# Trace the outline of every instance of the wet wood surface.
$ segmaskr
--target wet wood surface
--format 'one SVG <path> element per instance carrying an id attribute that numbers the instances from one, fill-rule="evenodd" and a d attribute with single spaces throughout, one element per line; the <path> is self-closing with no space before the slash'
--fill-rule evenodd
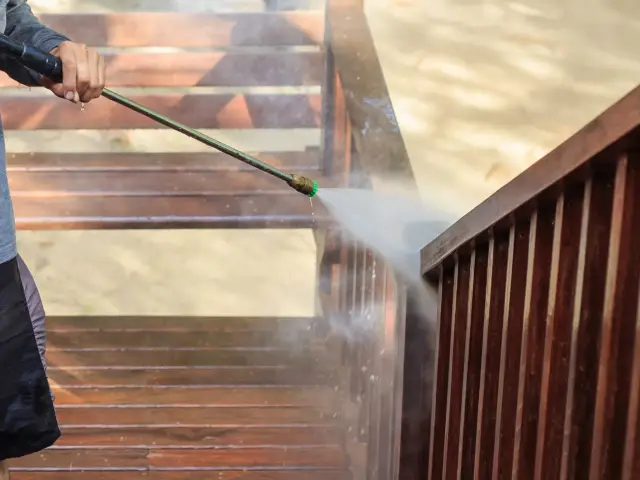
<path id="1" fill-rule="evenodd" d="M 323 335 L 316 327 L 318 318 L 193 318 L 159 317 L 133 317 L 54 317 L 48 319 L 48 367 L 63 436 L 57 444 L 45 451 L 12 462 L 16 478 L 28 478 L 36 472 L 56 478 L 83 478 L 81 471 L 92 471 L 98 479 L 107 469 L 137 478 L 179 478 L 182 473 L 190 473 L 190 478 L 224 478 L 236 469 L 249 476 L 228 478 L 252 478 L 287 479 L 289 474 L 298 473 L 297 478 L 314 478 L 322 473 L 347 480 L 349 460 L 344 444 L 345 429 L 341 422 L 341 400 L 335 387 L 337 379 L 329 374 L 333 369 L 329 359 L 319 362 L 299 362 L 298 357 L 319 361 L 313 349 L 300 344 L 298 351 L 282 344 L 287 336 L 323 343 Z M 203 357 L 199 348 L 208 339 L 218 338 Z M 276 350 L 282 360 L 280 366 L 268 364 Z M 235 352 L 238 366 L 229 365 L 229 352 Z M 235 347 L 219 346 L 226 336 Z M 181 361 L 181 367 L 172 367 L 175 354 Z M 131 352 L 145 352 L 142 358 Z"/>
<path id="2" fill-rule="evenodd" d="M 284 86 L 303 86 L 320 85 L 324 70 L 323 54 L 319 52 L 204 52 L 154 53 L 125 52 L 105 52 L 103 56 L 106 64 L 108 82 L 111 87 L 233 87 Z M 1 76 L 0 87 L 16 87 L 18 83 L 6 76 Z"/>
<path id="3" fill-rule="evenodd" d="M 636 106 L 640 92 L 640 86 L 584 129 L 477 208 L 422 251 L 426 276 L 437 279 L 441 289 L 436 380 L 431 408 L 436 417 L 432 423 L 429 478 L 502 478 L 543 480 L 548 478 L 631 479 L 640 475 L 639 401 L 640 331 L 640 250 L 634 247 L 640 242 L 639 220 L 640 120 Z M 470 318 L 458 314 L 459 309 L 485 313 L 469 331 Z M 457 335 L 467 334 L 464 356 Z M 487 267 L 477 271 L 479 258 L 487 258 Z M 450 444 L 458 442 L 457 452 Z"/>
<path id="4" fill-rule="evenodd" d="M 215 13 L 135 12 L 62 14 L 39 14 L 40 20 L 48 26 L 68 36 L 76 41 L 92 46 L 131 47 L 170 47 L 283 46 L 316 45 L 322 41 L 324 30 L 324 12 L 305 12 L 251 13 Z"/>
<path id="5" fill-rule="evenodd" d="M 252 94 L 207 93 L 197 94 L 166 93 L 155 95 L 133 95 L 129 97 L 133 101 L 183 124 L 198 129 L 311 128 L 320 127 L 321 96 L 317 95 L 285 94 L 278 95 Z M 96 99 L 82 110 L 80 106 L 69 102 L 64 102 L 53 96 L 21 96 L 0 96 L 0 108 L 3 112 L 3 125 L 6 130 L 71 129 L 139 129 L 164 128 L 155 121 L 105 98 Z"/>

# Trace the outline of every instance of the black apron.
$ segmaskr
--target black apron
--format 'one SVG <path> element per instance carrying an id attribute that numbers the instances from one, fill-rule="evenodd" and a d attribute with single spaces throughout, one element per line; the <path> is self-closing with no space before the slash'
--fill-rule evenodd
<path id="1" fill-rule="evenodd" d="M 20 276 L 17 259 L 0 264 L 0 460 L 25 456 L 40 451 L 53 445 L 60 435 L 47 376 L 40 356 Z"/>

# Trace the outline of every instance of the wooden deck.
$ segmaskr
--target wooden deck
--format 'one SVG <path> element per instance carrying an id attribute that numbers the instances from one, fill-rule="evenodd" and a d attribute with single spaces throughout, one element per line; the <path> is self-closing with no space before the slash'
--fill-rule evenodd
<path id="1" fill-rule="evenodd" d="M 55 318 L 49 319 L 48 350 L 49 371 L 63 436 L 55 446 L 42 453 L 14 461 L 15 479 L 122 478 L 192 479 L 233 478 L 262 479 L 318 479 L 330 477 L 342 480 L 350 479 L 349 460 L 344 448 L 345 433 L 339 409 L 335 363 L 326 352 L 323 336 L 317 333 L 319 318 L 108 318 L 95 317 Z M 292 352 L 287 335 L 295 340 L 301 350 Z"/>
<path id="2" fill-rule="evenodd" d="M 52 449 L 11 462 L 15 480 L 109 479 L 384 480 L 396 478 L 401 368 L 396 353 L 403 343 L 402 323 L 392 332 L 401 302 L 392 276 L 378 259 L 360 245 L 353 245 L 328 220 L 322 208 L 283 183 L 214 151 L 178 153 L 164 149 L 162 140 L 148 152 L 139 151 L 113 132 L 149 131 L 159 126 L 101 98 L 83 110 L 37 92 L 18 89 L 12 81 L 2 78 L 0 104 L 7 133 L 82 132 L 104 144 L 119 139 L 103 153 L 75 146 L 68 151 L 9 154 L 8 166 L 18 228 L 25 230 L 212 228 L 313 228 L 318 246 L 318 316 L 314 318 L 54 317 L 48 319 L 48 364 L 63 436 Z M 40 19 L 74 39 L 105 50 L 111 88 L 129 93 L 137 101 L 196 128 L 258 132 L 318 132 L 317 143 L 289 149 L 255 149 L 254 155 L 289 173 L 300 173 L 317 180 L 321 186 L 367 186 L 369 176 L 390 166 L 373 166 L 366 161 L 373 151 L 397 158 L 402 171 L 409 165 L 360 1 L 329 0 L 326 10 L 235 14 L 114 13 L 89 15 L 47 14 Z M 368 315 L 372 331 L 353 342 L 344 331 L 353 315 Z M 149 47 L 164 47 L 149 53 L 138 50 Z M 381 110 L 367 105 L 374 98 Z M 178 27 L 182 35 L 166 35 Z M 365 135 L 367 128 L 379 135 Z"/>

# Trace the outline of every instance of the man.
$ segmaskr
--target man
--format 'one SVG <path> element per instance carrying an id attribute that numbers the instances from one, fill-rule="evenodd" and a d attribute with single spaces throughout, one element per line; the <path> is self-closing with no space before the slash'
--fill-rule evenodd
<path id="1" fill-rule="evenodd" d="M 4 140 L 0 123 L 0 480 L 10 479 L 6 459 L 21 457 L 44 449 L 54 444 L 60 435 L 45 369 L 44 356 L 45 346 L 44 313 L 36 285 L 26 266 L 17 254 L 13 211 L 8 189 Z M 29 86 L 44 86 L 60 97 L 78 104 L 87 103 L 100 96 L 105 82 L 105 68 L 103 59 L 96 51 L 76 43 L 42 25 L 33 14 L 26 0 L 0 0 L 0 31 L 15 40 L 52 53 L 60 58 L 63 66 L 63 83 L 56 84 L 23 67 L 10 58 L 0 56 L 0 68 L 16 81 Z"/>

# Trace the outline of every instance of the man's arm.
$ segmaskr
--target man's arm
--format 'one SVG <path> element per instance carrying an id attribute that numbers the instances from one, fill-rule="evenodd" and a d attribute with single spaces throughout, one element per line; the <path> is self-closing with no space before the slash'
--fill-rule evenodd
<path id="1" fill-rule="evenodd" d="M 23 43 L 29 44 L 45 52 L 49 52 L 58 47 L 65 41 L 70 40 L 66 37 L 41 24 L 32 11 L 26 0 L 9 0 L 7 7 L 6 25 L 5 34 L 14 40 Z M 41 85 L 41 76 L 23 66 L 19 62 L 7 57 L 2 57 L 0 66 L 10 77 L 22 84 L 30 86 Z"/>

